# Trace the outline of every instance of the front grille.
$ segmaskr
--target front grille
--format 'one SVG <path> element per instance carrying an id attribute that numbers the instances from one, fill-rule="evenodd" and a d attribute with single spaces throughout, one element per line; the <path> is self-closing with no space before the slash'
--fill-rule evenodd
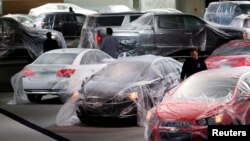
<path id="1" fill-rule="evenodd" d="M 184 133 L 176 132 L 178 133 L 164 132 L 159 132 L 159 136 L 161 141 L 190 141 L 192 136 L 192 134 L 190 133 Z"/>
<path id="2" fill-rule="evenodd" d="M 112 100 L 112 99 L 105 98 L 107 99 L 101 98 L 87 98 L 86 101 L 86 103 L 94 103 L 98 102 L 105 103 L 106 104 L 114 102 Z"/>
<path id="3" fill-rule="evenodd" d="M 184 128 L 191 128 L 192 127 L 192 123 L 190 122 L 184 122 L 172 121 L 174 122 L 170 121 L 164 121 L 161 123 L 161 127 L 165 128 L 163 127 L 169 127 Z"/>

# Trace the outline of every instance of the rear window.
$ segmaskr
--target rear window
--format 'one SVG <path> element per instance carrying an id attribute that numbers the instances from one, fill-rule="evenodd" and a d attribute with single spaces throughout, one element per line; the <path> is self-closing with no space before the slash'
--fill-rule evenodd
<path id="1" fill-rule="evenodd" d="M 216 12 L 219 6 L 219 4 L 210 4 L 206 10 L 206 12 L 210 12 L 208 13 L 212 12 L 214 12 L 212 13 Z"/>
<path id="2" fill-rule="evenodd" d="M 227 46 L 223 46 L 219 48 L 214 51 L 211 56 L 224 56 L 239 55 L 250 55 L 250 46 L 233 46 L 235 47 Z"/>
<path id="3" fill-rule="evenodd" d="M 74 59 L 76 58 L 77 54 L 73 53 L 46 53 L 48 54 L 44 54 L 35 61 L 34 64 L 68 64 L 68 65 L 73 63 Z"/>
<path id="4" fill-rule="evenodd" d="M 97 21 L 97 25 L 100 26 L 121 26 L 123 22 L 124 16 L 114 16 L 110 17 L 98 17 Z"/>
<path id="5" fill-rule="evenodd" d="M 137 16 L 130 16 L 130 22 L 134 21 L 135 20 L 141 16 L 139 15 L 135 15 Z"/>

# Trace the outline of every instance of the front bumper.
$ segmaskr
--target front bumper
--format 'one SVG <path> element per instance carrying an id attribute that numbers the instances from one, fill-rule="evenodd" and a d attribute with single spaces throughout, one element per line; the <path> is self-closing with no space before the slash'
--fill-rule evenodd
<path id="1" fill-rule="evenodd" d="M 155 127 L 147 125 L 145 131 L 145 140 L 150 141 L 167 141 L 171 140 L 176 141 L 206 141 L 208 140 L 207 135 L 207 127 L 203 127 L 185 128 L 177 128 L 173 127 L 169 128 L 163 128 L 155 126 Z"/>
<path id="2" fill-rule="evenodd" d="M 108 118 L 129 118 L 136 117 L 137 113 L 137 108 L 135 102 L 133 101 L 115 102 L 105 103 L 101 101 L 93 102 L 91 103 L 84 101 L 79 105 L 78 110 L 81 110 L 77 112 L 80 113 L 78 116 L 89 117 L 93 118 L 91 119 Z M 106 102 L 108 102 L 107 100 Z"/>

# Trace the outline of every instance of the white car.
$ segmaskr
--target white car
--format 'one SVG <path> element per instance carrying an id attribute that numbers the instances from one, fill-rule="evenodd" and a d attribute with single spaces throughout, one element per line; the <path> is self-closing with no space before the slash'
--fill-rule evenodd
<path id="1" fill-rule="evenodd" d="M 229 25 L 230 26 L 241 28 L 244 28 L 242 29 L 246 30 L 246 35 L 247 33 L 246 38 L 249 39 L 250 39 L 250 15 L 246 14 L 242 14 L 240 15 L 236 17 L 235 17 Z"/>
<path id="2" fill-rule="evenodd" d="M 73 92 L 78 91 L 83 83 L 92 75 L 114 60 L 111 56 L 99 50 L 93 49 L 87 49 L 70 48 L 66 49 L 58 49 L 47 52 L 43 54 L 32 63 L 26 66 L 21 72 L 23 76 L 22 82 L 23 84 L 23 89 L 28 98 L 32 102 L 39 102 L 43 95 L 49 94 L 53 94 L 58 95 L 62 102 L 64 102 L 70 97 Z"/>
<path id="3" fill-rule="evenodd" d="M 44 13 L 55 12 L 69 12 L 69 8 L 72 7 L 73 11 L 76 13 L 87 15 L 94 14 L 98 13 L 97 12 L 92 10 L 85 9 L 74 4 L 68 3 L 46 3 L 48 4 L 41 5 L 41 6 L 30 9 L 29 14 L 29 15 L 36 16 L 37 16 Z"/>

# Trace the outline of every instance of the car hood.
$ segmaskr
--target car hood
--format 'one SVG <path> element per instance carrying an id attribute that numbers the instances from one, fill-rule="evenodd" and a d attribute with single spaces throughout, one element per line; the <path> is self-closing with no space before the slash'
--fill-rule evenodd
<path id="1" fill-rule="evenodd" d="M 125 83 L 117 82 L 113 82 L 97 81 L 88 81 L 88 83 L 86 83 L 85 87 L 86 97 L 93 96 L 104 98 L 109 98 L 113 97 L 119 93 L 119 92 L 128 87 L 135 84 L 136 82 Z"/>
<path id="2" fill-rule="evenodd" d="M 221 105 L 223 103 L 218 103 L 199 101 L 178 100 L 177 100 L 167 100 L 158 105 L 155 110 L 156 112 L 156 113 L 161 120 L 167 120 L 165 119 L 174 120 L 191 121 L 195 120 L 200 117 L 206 115 L 209 111 L 211 115 L 211 110 Z"/>

